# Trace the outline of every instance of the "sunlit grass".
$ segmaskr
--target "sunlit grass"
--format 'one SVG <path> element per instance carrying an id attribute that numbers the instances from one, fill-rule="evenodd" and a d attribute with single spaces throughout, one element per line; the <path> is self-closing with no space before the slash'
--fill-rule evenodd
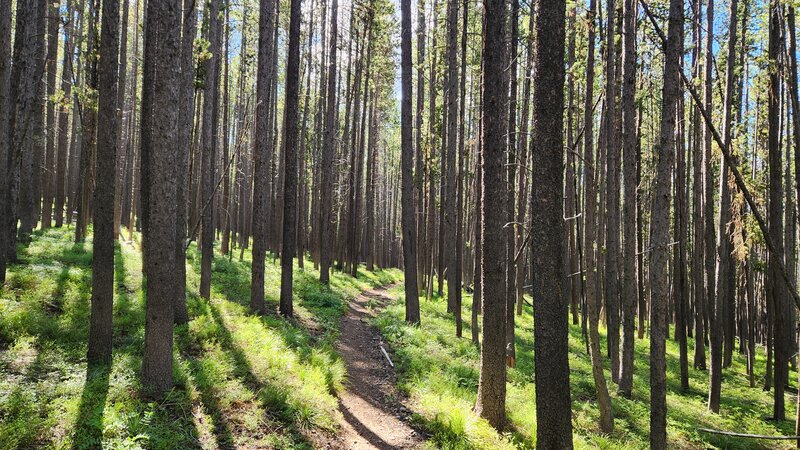
<path id="1" fill-rule="evenodd" d="M 162 401 L 154 402 L 140 396 L 139 374 L 144 335 L 144 302 L 138 237 L 118 245 L 115 261 L 114 353 L 111 368 L 94 368 L 87 374 L 85 357 L 91 287 L 91 240 L 81 245 L 72 244 L 73 230 L 65 228 L 36 233 L 29 247 L 19 247 L 21 262 L 10 267 L 7 285 L 0 292 L 0 448 L 151 448 L 155 449 L 240 447 L 253 448 L 311 448 L 309 432 L 333 433 L 339 422 L 336 394 L 343 387 L 345 368 L 334 347 L 346 299 L 366 288 L 395 281 L 401 274 L 396 270 L 360 272 L 358 280 L 333 271 L 331 288 L 321 286 L 309 260 L 305 270 L 295 269 L 295 319 L 287 320 L 276 315 L 280 272 L 279 262 L 267 259 L 266 292 L 269 313 L 262 318 L 249 314 L 250 254 L 244 251 L 244 260 L 218 255 L 214 261 L 211 301 L 198 298 L 199 258 L 195 245 L 189 249 L 187 263 L 189 324 L 175 328 L 175 387 Z"/>
<path id="2" fill-rule="evenodd" d="M 442 448 L 530 448 L 535 446 L 536 423 L 533 354 L 533 331 L 532 308 L 526 305 L 523 316 L 517 316 L 517 367 L 509 370 L 506 407 L 510 425 L 505 433 L 499 434 L 472 412 L 477 392 L 479 353 L 471 343 L 469 322 L 465 322 L 463 338 L 456 338 L 454 321 L 446 312 L 446 298 L 421 299 L 422 326 L 414 327 L 404 324 L 403 289 L 394 289 L 393 295 L 398 299 L 374 321 L 396 350 L 400 388 L 410 396 L 419 421 L 433 436 L 434 443 Z M 795 442 L 745 439 L 702 433 L 699 427 L 767 435 L 794 435 L 794 420 L 778 422 L 766 419 L 772 412 L 772 392 L 762 391 L 765 364 L 763 352 L 758 354 L 755 389 L 748 386 L 745 357 L 734 351 L 733 366 L 723 372 L 722 403 L 720 415 L 707 412 L 707 372 L 689 369 L 690 389 L 688 393 L 680 393 L 678 344 L 670 339 L 667 344 L 668 370 L 668 439 L 672 448 L 794 448 Z M 610 435 L 600 435 L 597 423 L 599 418 L 590 361 L 583 343 L 579 326 L 571 325 L 569 339 L 574 440 L 576 448 L 649 448 L 649 341 L 637 339 L 633 397 L 629 400 L 617 394 L 611 382 L 607 358 L 605 374 L 611 391 L 616 430 Z M 787 417 L 793 417 L 795 396 L 787 391 Z M 465 292 L 463 318 L 471 317 L 471 296 Z M 605 349 L 605 330 L 601 330 L 601 348 Z M 690 340 L 689 351 L 690 367 L 694 342 Z M 789 376 L 794 387 L 796 376 Z"/>

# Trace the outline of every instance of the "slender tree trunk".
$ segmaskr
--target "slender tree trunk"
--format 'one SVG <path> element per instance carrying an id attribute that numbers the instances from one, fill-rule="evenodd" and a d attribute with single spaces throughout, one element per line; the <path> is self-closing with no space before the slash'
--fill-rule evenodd
<path id="1" fill-rule="evenodd" d="M 683 24 L 683 0 L 670 0 L 667 39 L 665 49 L 664 82 L 662 93 L 661 118 L 659 143 L 656 151 L 657 161 L 652 219 L 650 278 L 651 282 L 650 339 L 650 446 L 654 449 L 665 449 L 667 445 L 666 424 L 666 341 L 668 326 L 668 314 L 669 282 L 667 276 L 669 252 L 669 228 L 671 177 L 674 159 L 674 148 L 675 112 L 679 94 L 679 77 Z"/>
<path id="2" fill-rule="evenodd" d="M 636 306 L 638 302 L 637 279 L 637 227 L 636 220 L 638 180 L 636 168 L 637 139 L 635 94 L 636 90 L 636 26 L 638 7 L 636 0 L 623 0 L 623 61 L 622 106 L 622 135 L 624 190 L 623 221 L 623 250 L 622 321 L 622 348 L 620 365 L 619 386 L 620 394 L 629 399 L 632 394 L 634 363 Z"/>
<path id="3" fill-rule="evenodd" d="M 281 255 L 281 271 L 280 312 L 284 316 L 291 317 L 293 313 L 292 292 L 293 268 L 293 260 L 296 246 L 297 206 L 297 161 L 299 105 L 299 87 L 301 0 L 291 0 L 290 7 L 289 42 L 286 79 L 285 117 L 284 158 L 284 166 L 285 174 L 284 178 L 283 243 Z"/>
<path id="4" fill-rule="evenodd" d="M 46 123 L 45 127 L 46 141 L 46 153 L 42 168 L 42 215 L 41 226 L 44 230 L 52 225 L 52 213 L 55 179 L 54 175 L 55 167 L 56 142 L 55 115 L 56 111 L 53 96 L 55 92 L 55 87 L 57 71 L 58 36 L 60 18 L 58 9 L 59 3 L 49 2 L 47 12 L 47 50 L 45 68 L 47 74 L 46 83 Z"/>
<path id="5" fill-rule="evenodd" d="M 332 225 L 333 217 L 332 203 L 333 185 L 333 162 L 335 150 L 336 126 L 336 111 L 338 107 L 336 87 L 337 75 L 337 50 L 338 28 L 338 0 L 332 0 L 330 40 L 329 49 L 329 63 L 327 77 L 327 91 L 326 96 L 327 108 L 324 127 L 324 136 L 322 154 L 322 170 L 320 210 L 319 224 L 320 230 L 319 238 L 320 260 L 320 281 L 325 284 L 330 284 L 330 273 L 333 231 Z"/>
<path id="6" fill-rule="evenodd" d="M 446 244 L 447 265 L 448 307 L 456 316 L 456 336 L 461 337 L 461 329 L 460 312 L 456 312 L 456 308 L 460 301 L 461 287 L 456 285 L 456 253 L 461 251 L 460 242 L 455 242 L 457 222 L 456 181 L 456 165 L 458 118 L 458 87 L 459 69 L 457 61 L 458 26 L 459 9 L 458 0 L 447 0 L 447 73 L 445 93 L 445 97 L 447 111 L 445 179 L 445 195 L 443 201 L 445 224 L 443 229 L 446 236 L 450 237 Z"/>
<path id="7" fill-rule="evenodd" d="M 506 240 L 505 226 L 507 193 L 504 182 L 506 171 L 504 167 L 506 146 L 505 94 L 507 90 L 505 70 L 507 64 L 506 51 L 506 25 L 505 2 L 500 0 L 485 0 L 483 59 L 484 76 L 482 97 L 483 121 L 481 141 L 483 161 L 482 186 L 482 254 L 481 267 L 483 339 L 481 343 L 480 373 L 476 406 L 476 412 L 498 430 L 503 429 L 505 422 L 506 371 L 504 357 L 505 352 L 506 294 L 505 284 Z"/>
<path id="8" fill-rule="evenodd" d="M 708 404 L 709 410 L 718 413 L 720 408 L 721 374 L 723 363 L 723 341 L 725 314 L 725 309 L 734 307 L 734 296 L 732 272 L 733 268 L 732 261 L 733 242 L 732 228 L 729 223 L 732 217 L 731 206 L 731 194 L 729 186 L 729 171 L 727 162 L 723 158 L 721 163 L 720 188 L 719 226 L 717 234 L 717 254 L 715 284 L 716 288 L 716 294 L 713 305 L 709 305 L 711 309 L 710 319 L 711 361 L 709 375 L 709 397 Z M 723 125 L 723 139 L 726 144 L 730 146 L 732 135 L 732 108 L 734 80 L 734 66 L 736 51 L 736 20 L 730 20 L 727 60 Z M 738 0 L 732 0 L 730 4 L 731 17 L 737 17 Z"/>
<path id="9" fill-rule="evenodd" d="M 85 241 L 90 214 L 90 207 L 89 203 L 94 185 L 94 166 L 96 146 L 97 118 L 96 102 L 98 81 L 97 66 L 98 55 L 97 51 L 98 45 L 97 28 L 100 5 L 100 0 L 90 0 L 90 9 L 87 42 L 87 49 L 85 53 L 86 93 L 88 99 L 81 104 L 81 147 L 79 183 L 79 189 L 76 196 L 77 206 L 77 221 L 75 231 L 75 242 L 81 242 Z"/>
<path id="10" fill-rule="evenodd" d="M 10 210 L 9 197 L 12 177 L 11 170 L 11 135 L 10 122 L 12 114 L 11 68 L 11 32 L 12 2 L 0 2 L 0 213 L 4 214 L 0 221 L 0 285 L 4 285 L 6 278 L 6 270 L 9 241 L 8 237 Z M 17 25 L 18 30 L 21 25 Z"/>
<path id="11" fill-rule="evenodd" d="M 709 324 L 709 336 L 711 347 L 710 360 L 715 352 L 713 341 L 715 337 L 713 318 L 711 313 L 716 302 L 715 274 L 716 250 L 715 237 L 716 233 L 714 215 L 714 196 L 712 163 L 711 132 L 708 127 L 704 127 L 703 142 L 703 158 L 702 171 L 704 192 L 703 197 L 704 244 L 705 278 L 705 298 L 703 315 L 707 315 Z M 712 80 L 714 17 L 714 0 L 707 0 L 706 20 L 706 36 L 704 52 L 704 106 L 707 112 L 712 110 Z M 714 384 L 709 373 L 710 385 Z M 711 400 L 711 388 L 708 395 Z M 701 335 L 699 339 L 705 339 Z"/>
<path id="12" fill-rule="evenodd" d="M 215 163 L 218 143 L 219 89 L 218 83 L 221 58 L 221 28 L 219 12 L 222 5 L 221 0 L 211 0 L 206 11 L 205 22 L 211 55 L 204 63 L 204 80 L 201 166 L 200 173 L 200 199 L 201 229 L 200 245 L 201 251 L 201 267 L 200 296 L 210 300 L 214 236 L 214 209 Z"/>
<path id="13" fill-rule="evenodd" d="M 587 20 L 589 24 L 587 61 L 586 66 L 586 92 L 584 112 L 584 164 L 585 198 L 584 254 L 586 255 L 586 297 L 589 333 L 589 345 L 593 376 L 600 414 L 600 430 L 605 433 L 611 433 L 614 427 L 613 420 L 613 413 L 603 368 L 598 327 L 599 317 L 599 271 L 597 265 L 597 254 L 599 250 L 596 235 L 598 229 L 596 221 L 597 206 L 597 192 L 593 138 L 593 109 L 594 101 L 593 96 L 595 51 L 594 47 L 597 0 L 591 0 L 587 14 Z"/>
<path id="14" fill-rule="evenodd" d="M 788 328 L 788 321 L 790 313 L 784 282 L 781 275 L 779 265 L 784 257 L 782 212 L 784 207 L 783 202 L 782 152 L 780 142 L 779 120 L 780 98 L 780 78 L 777 70 L 771 70 L 769 78 L 768 132 L 769 181 L 769 234 L 775 248 L 769 255 L 767 290 L 767 296 L 771 298 L 774 311 L 773 332 L 775 362 L 774 367 L 774 400 L 773 419 L 778 420 L 785 420 L 785 387 L 788 382 L 788 364 L 790 345 L 793 334 Z M 782 9 L 776 0 L 770 0 L 770 14 L 768 52 L 769 60 L 777 63 L 781 49 L 781 27 Z"/>
<path id="15" fill-rule="evenodd" d="M 267 311 L 264 299 L 264 268 L 267 244 L 267 212 L 269 201 L 267 188 L 269 168 L 268 163 L 268 157 L 272 152 L 271 141 L 268 137 L 268 92 L 272 84 L 272 71 L 269 62 L 269 55 L 273 46 L 275 19 L 275 0 L 260 0 L 258 54 L 255 118 L 255 142 L 253 160 L 254 167 L 253 176 L 253 220 L 252 281 L 250 307 L 253 312 L 263 314 Z"/>
<path id="16" fill-rule="evenodd" d="M 193 45 L 195 40 L 197 15 L 195 8 L 195 0 L 183 0 L 183 15 L 181 49 L 182 78 L 181 83 L 181 101 L 179 113 L 180 133 L 179 160 L 176 194 L 177 203 L 176 248 L 176 256 L 178 275 L 179 280 L 175 299 L 174 318 L 176 324 L 182 324 L 188 322 L 189 318 L 186 303 L 186 261 L 187 213 L 187 198 L 188 186 L 187 179 L 191 149 L 193 115 L 195 99 L 195 62 L 193 52 Z"/>
<path id="17" fill-rule="evenodd" d="M 104 0 L 102 10 L 102 27 L 99 53 L 100 59 L 98 78 L 98 121 L 96 185 L 94 192 L 94 209 L 91 315 L 90 320 L 87 359 L 91 362 L 107 362 L 111 360 L 112 328 L 114 284 L 114 199 L 117 174 L 118 117 L 117 110 L 119 27 L 119 0 Z"/>
<path id="18" fill-rule="evenodd" d="M 605 120 L 606 182 L 605 206 L 606 210 L 605 223 L 605 249 L 604 253 L 605 305 L 607 324 L 607 344 L 610 361 L 611 378 L 614 383 L 619 381 L 620 296 L 619 277 L 621 265 L 620 260 L 620 226 L 619 195 L 620 173 L 619 167 L 620 149 L 617 140 L 617 104 L 615 32 L 616 16 L 615 0 L 607 0 L 606 59 L 606 115 Z"/>
<path id="19" fill-rule="evenodd" d="M 67 164 L 67 158 L 69 151 L 69 108 L 61 108 L 58 117 L 58 143 L 55 182 L 55 202 L 54 211 L 55 227 L 63 226 Z M 72 17 L 71 2 L 67 0 L 67 19 L 64 24 L 64 38 L 61 83 L 61 88 L 64 98 L 71 98 L 72 80 L 73 75 L 72 66 L 73 50 L 71 46 L 72 24 Z M 4 59 L 1 55 L 0 59 Z"/>
<path id="20" fill-rule="evenodd" d="M 401 86 L 402 90 L 401 113 L 401 124 L 402 210 L 402 236 L 405 297 L 406 306 L 405 321 L 412 324 L 420 324 L 419 303 L 417 285 L 416 244 L 416 223 L 414 202 L 412 133 L 413 129 L 412 116 L 412 60 L 411 37 L 411 0 L 401 0 Z"/>

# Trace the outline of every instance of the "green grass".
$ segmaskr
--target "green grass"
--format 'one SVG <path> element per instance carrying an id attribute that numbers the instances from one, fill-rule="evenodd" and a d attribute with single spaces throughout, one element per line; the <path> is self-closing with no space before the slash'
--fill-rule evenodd
<path id="1" fill-rule="evenodd" d="M 526 306 L 523 316 L 517 316 L 517 367 L 509 370 L 506 407 L 510 425 L 505 433 L 499 434 L 472 411 L 477 393 L 479 353 L 471 343 L 469 323 L 465 323 L 464 338 L 456 339 L 454 321 L 446 312 L 446 298 L 421 299 L 422 326 L 414 327 L 404 324 L 403 289 L 395 288 L 393 293 L 397 300 L 374 320 L 395 350 L 400 388 L 410 396 L 416 418 L 432 435 L 432 440 L 439 448 L 456 449 L 479 448 L 489 449 L 534 447 L 536 430 L 532 309 Z M 794 435 L 794 420 L 778 422 L 765 419 L 772 413 L 772 393 L 762 390 L 765 365 L 764 355 L 759 353 L 756 365 L 756 388 L 750 388 L 747 380 L 744 357 L 735 352 L 732 368 L 724 369 L 720 415 L 707 412 L 707 372 L 689 369 L 690 391 L 684 394 L 680 393 L 678 345 L 670 339 L 667 344 L 668 384 L 668 437 L 671 448 L 705 448 L 712 447 L 736 449 L 769 448 L 795 448 L 793 441 L 771 441 L 724 437 L 700 432 L 699 427 L 768 435 Z M 571 326 L 569 339 L 574 440 L 576 448 L 649 448 L 649 366 L 648 339 L 636 340 L 634 390 L 630 400 L 617 395 L 611 382 L 607 358 L 605 374 L 611 391 L 616 430 L 610 435 L 600 435 L 597 423 L 599 418 L 589 356 L 585 352 L 579 326 Z M 787 416 L 794 417 L 795 396 L 787 392 Z M 463 317 L 471 317 L 471 297 L 465 293 Z M 690 340 L 690 366 L 694 341 Z M 605 336 L 603 331 L 601 348 L 605 349 Z M 796 376 L 790 375 L 794 387 Z"/>
<path id="2" fill-rule="evenodd" d="M 120 242 L 115 255 L 114 353 L 112 366 L 87 369 L 85 358 L 91 286 L 91 243 L 72 244 L 72 229 L 37 231 L 30 246 L 19 246 L 20 262 L 10 268 L 7 284 L 0 292 L 0 449 L 27 448 L 122 448 L 126 449 L 223 448 L 310 448 L 314 433 L 334 433 L 339 423 L 336 395 L 346 376 L 344 366 L 334 347 L 346 299 L 366 288 L 395 281 L 401 274 L 396 270 L 360 272 L 358 280 L 333 271 L 330 289 L 321 285 L 310 261 L 304 270 L 295 269 L 295 319 L 287 320 L 276 315 L 280 272 L 279 263 L 268 258 L 266 273 L 266 295 L 270 314 L 260 318 L 249 314 L 250 256 L 246 251 L 244 260 L 215 257 L 210 302 L 199 298 L 199 254 L 193 245 L 187 255 L 188 306 L 192 321 L 175 329 L 174 368 L 175 388 L 162 400 L 154 402 L 140 395 L 139 375 L 144 335 L 144 303 L 139 242 Z"/>

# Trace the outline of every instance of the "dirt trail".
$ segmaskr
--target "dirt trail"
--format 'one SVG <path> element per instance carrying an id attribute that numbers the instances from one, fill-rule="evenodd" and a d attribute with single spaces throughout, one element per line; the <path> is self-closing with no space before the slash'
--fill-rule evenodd
<path id="1" fill-rule="evenodd" d="M 382 346 L 391 357 L 391 351 L 378 331 L 368 323 L 373 314 L 369 308 L 370 300 L 381 305 L 391 300 L 386 294 L 387 287 L 364 291 L 350 303 L 348 309 L 341 321 L 341 336 L 338 348 L 346 364 L 348 376 L 345 390 L 340 396 L 339 408 L 343 416 L 342 428 L 338 437 L 339 445 L 347 449 L 416 449 L 424 443 L 424 437 L 407 423 L 411 413 L 402 404 L 395 385 L 396 373 L 381 350 Z"/>

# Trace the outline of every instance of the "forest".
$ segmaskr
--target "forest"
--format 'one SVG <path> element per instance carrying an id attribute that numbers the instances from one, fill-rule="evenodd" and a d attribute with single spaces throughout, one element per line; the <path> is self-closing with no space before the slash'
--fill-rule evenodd
<path id="1" fill-rule="evenodd" d="M 706 449 L 800 448 L 800 293 L 800 100 L 794 0 L 0 0 L 0 449 Z"/>

